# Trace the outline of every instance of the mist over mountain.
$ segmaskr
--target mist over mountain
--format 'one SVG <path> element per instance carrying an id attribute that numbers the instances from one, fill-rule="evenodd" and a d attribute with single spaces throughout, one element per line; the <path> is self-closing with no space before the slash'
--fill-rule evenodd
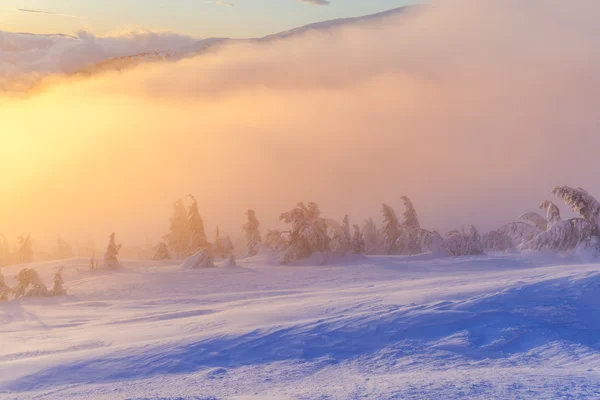
<path id="1" fill-rule="evenodd" d="M 400 208 L 401 196 L 410 195 L 420 213 L 423 225 L 443 231 L 472 223 L 483 231 L 497 227 L 527 211 L 535 211 L 554 184 L 567 184 L 600 193 L 596 172 L 600 166 L 597 111 L 600 107 L 600 56 L 593 50 L 600 33 L 596 18 L 600 13 L 600 3 L 585 0 L 566 8 L 561 1 L 516 2 L 460 0 L 333 26 L 327 29 L 312 29 L 276 40 L 228 42 L 196 56 L 172 62 L 140 62 L 134 67 L 75 77 L 54 74 L 33 90 L 0 94 L 1 135 L 0 168 L 8 172 L 0 183 L 0 218 L 3 233 L 10 239 L 30 232 L 35 241 L 54 240 L 59 232 L 69 241 L 90 235 L 101 241 L 114 230 L 127 243 L 143 243 L 147 236 L 155 240 L 166 232 L 173 201 L 190 193 L 196 196 L 209 233 L 218 226 L 229 235 L 240 231 L 246 209 L 255 209 L 265 229 L 279 226 L 278 216 L 300 201 L 317 201 L 326 216 L 339 220 L 348 212 L 355 223 L 371 216 L 380 221 L 381 202 Z M 22 79 L 9 77 L 24 70 L 36 81 L 43 70 L 74 72 L 111 57 L 168 49 L 169 53 L 191 49 L 198 40 L 170 33 L 143 33 L 107 38 L 82 35 L 78 38 L 24 36 L 2 41 L 3 75 L 9 85 L 27 87 Z"/>

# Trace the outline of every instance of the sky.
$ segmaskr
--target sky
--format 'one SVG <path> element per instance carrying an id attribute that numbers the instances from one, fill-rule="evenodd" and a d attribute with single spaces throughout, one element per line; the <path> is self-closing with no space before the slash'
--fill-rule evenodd
<path id="1" fill-rule="evenodd" d="M 122 71 L 108 70 L 94 74 L 71 75 L 93 62 L 160 49 L 184 48 L 195 40 L 183 35 L 184 25 L 170 33 L 141 32 L 101 37 L 90 34 L 72 38 L 0 33 L 0 171 L 7 171 L 0 180 L 0 233 L 13 240 L 19 235 L 31 233 L 37 243 L 53 243 L 58 233 L 74 244 L 90 235 L 102 241 L 114 230 L 125 243 L 143 243 L 146 237 L 156 241 L 167 232 L 173 200 L 193 193 L 197 198 L 207 231 L 240 235 L 247 208 L 255 208 L 264 230 L 282 227 L 277 217 L 300 201 L 317 201 L 326 216 L 340 221 L 347 212 L 354 224 L 372 216 L 380 223 L 383 201 L 403 213 L 401 196 L 408 195 L 415 204 L 423 226 L 443 232 L 472 223 L 483 232 L 514 220 L 524 212 L 537 211 L 543 199 L 563 203 L 551 194 L 552 185 L 580 186 L 599 198 L 600 98 L 599 1 L 581 0 L 564 8 L 564 0 L 440 0 L 439 6 L 421 7 L 382 18 L 270 41 L 235 41 L 177 62 L 143 63 Z M 290 0 L 288 7 L 303 7 L 307 10 L 334 10 L 333 6 L 313 6 Z M 57 11 L 81 16 L 86 10 L 66 8 Z"/>
<path id="2" fill-rule="evenodd" d="M 338 18 L 365 15 L 405 5 L 411 0 L 330 0 L 328 5 L 326 0 L 230 0 L 226 1 L 196 0 L 3 0 L 0 6 L 0 30 L 15 32 L 73 34 L 81 30 L 100 35 L 126 30 L 145 29 L 156 31 L 170 31 L 201 38 L 208 37 L 258 37 L 297 27 L 314 22 Z"/>

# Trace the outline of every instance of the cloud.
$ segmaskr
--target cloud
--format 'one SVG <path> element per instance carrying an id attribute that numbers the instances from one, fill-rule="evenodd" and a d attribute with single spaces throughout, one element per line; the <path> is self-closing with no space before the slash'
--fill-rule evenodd
<path id="1" fill-rule="evenodd" d="M 560 0 L 505 1 L 455 0 L 435 4 L 412 14 L 319 32 L 310 30 L 304 36 L 264 43 L 231 44 L 176 63 L 154 63 L 86 78 L 55 78 L 26 96 L 0 95 L 0 170 L 8 171 L 0 182 L 0 220 L 7 236 L 29 231 L 36 237 L 55 238 L 56 232 L 75 239 L 89 232 L 102 239 L 113 230 L 129 244 L 166 233 L 172 200 L 189 193 L 197 195 L 208 232 L 217 225 L 233 234 L 239 234 L 246 208 L 256 208 L 263 230 L 278 227 L 277 216 L 299 201 L 317 201 L 327 215 L 340 219 L 347 212 L 357 224 L 368 216 L 379 217 L 380 202 L 390 203 L 401 213 L 401 195 L 412 197 L 425 227 L 443 230 L 471 223 L 486 231 L 536 208 L 550 193 L 551 185 L 564 183 L 583 187 L 600 197 L 598 114 L 600 107 L 600 55 L 598 51 L 600 2 L 582 0 L 565 7 Z M 2 41 L 1 57 L 16 57 L 9 64 L 22 73 L 72 69 L 88 58 L 166 45 L 185 47 L 192 39 L 171 34 L 143 34 L 121 37 L 37 38 L 11 37 Z"/>
<path id="2" fill-rule="evenodd" d="M 216 2 L 217 5 L 230 6 L 228 7 L 234 6 L 234 4 L 226 1 L 219 1 L 221 0 L 217 1 Z"/>
<path id="3" fill-rule="evenodd" d="M 327 0 L 299 0 L 302 2 L 307 4 L 316 5 L 329 5 L 331 1 Z"/>
<path id="4" fill-rule="evenodd" d="M 17 8 L 16 11 L 29 13 L 40 14 L 55 16 L 66 17 L 70 18 L 85 19 L 85 17 L 78 16 L 69 14 L 58 13 L 52 12 L 33 9 Z"/>

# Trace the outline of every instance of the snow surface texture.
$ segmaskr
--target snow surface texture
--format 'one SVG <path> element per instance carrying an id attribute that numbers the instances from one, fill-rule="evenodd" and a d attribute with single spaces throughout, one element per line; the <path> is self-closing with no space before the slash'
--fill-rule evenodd
<path id="1" fill-rule="evenodd" d="M 0 302 L 0 399 L 115 399 L 120 398 L 143 399 L 406 399 L 515 399 L 600 399 L 600 265 L 521 253 L 431 260 L 427 257 L 370 257 L 342 265 L 316 266 L 307 265 L 275 266 L 259 256 L 238 261 L 237 266 L 184 271 L 177 262 L 124 261 L 121 271 L 89 271 L 86 259 L 63 262 L 65 286 L 69 296 Z M 57 263 L 31 264 L 46 282 L 50 279 Z M 22 265 L 1 269 L 9 286 Z"/>

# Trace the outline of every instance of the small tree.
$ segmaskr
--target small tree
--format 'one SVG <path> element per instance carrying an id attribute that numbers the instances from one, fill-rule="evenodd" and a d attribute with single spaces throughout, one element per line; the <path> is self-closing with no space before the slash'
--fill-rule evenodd
<path id="1" fill-rule="evenodd" d="M 3 301 L 8 300 L 8 296 L 12 291 L 8 285 L 6 284 L 5 279 L 3 275 L 1 269 L 0 272 L 0 301 Z"/>
<path id="2" fill-rule="evenodd" d="M 66 291 L 63 286 L 64 282 L 62 275 L 62 273 L 64 268 L 65 267 L 61 266 L 60 267 L 56 269 L 53 279 L 53 288 L 51 292 L 52 296 L 62 296 L 66 294 Z"/>
<path id="3" fill-rule="evenodd" d="M 382 247 L 379 233 L 377 227 L 372 218 L 369 218 L 364 224 L 362 233 L 365 244 L 365 248 L 366 254 L 378 254 L 382 251 Z"/>
<path id="4" fill-rule="evenodd" d="M 309 257 L 315 252 L 329 251 L 329 243 L 330 239 L 327 235 L 328 224 L 325 219 L 320 216 L 321 212 L 317 204 L 310 202 L 307 207 L 304 203 L 300 202 L 294 209 L 288 212 L 281 214 L 280 219 L 286 223 L 291 225 L 291 229 L 289 245 L 282 259 L 282 263 L 286 264 L 295 260 Z"/>
<path id="5" fill-rule="evenodd" d="M 35 270 L 26 268 L 19 272 L 16 278 L 18 282 L 17 288 L 15 290 L 15 299 L 23 297 L 41 297 L 48 296 L 49 294 L 47 287 L 43 284 Z"/>
<path id="6" fill-rule="evenodd" d="M 257 218 L 254 210 L 247 210 L 246 214 L 248 219 L 247 223 L 243 226 L 243 230 L 245 234 L 247 242 L 247 246 L 248 256 L 253 256 L 258 253 L 259 247 L 262 242 L 261 235 L 259 229 L 259 222 Z"/>
<path id="7" fill-rule="evenodd" d="M 161 241 L 153 248 L 154 252 L 153 260 L 159 261 L 166 260 L 171 260 L 171 258 L 167 244 L 163 241 Z"/>
<path id="8" fill-rule="evenodd" d="M 182 199 L 178 199 L 173 205 L 173 213 L 170 219 L 170 232 L 164 237 L 168 246 L 175 258 L 182 259 L 188 256 L 190 252 L 190 244 L 191 238 L 190 229 L 188 221 L 188 217 L 185 205 Z"/>
<path id="9" fill-rule="evenodd" d="M 363 235 L 361 231 L 359 226 L 355 224 L 353 227 L 354 230 L 351 243 L 352 251 L 356 254 L 365 254 L 365 243 L 363 239 Z"/>
<path id="10" fill-rule="evenodd" d="M 396 250 L 396 243 L 400 235 L 400 228 L 399 221 L 393 208 L 386 204 L 382 204 L 382 212 L 384 220 L 383 231 L 383 239 L 385 251 L 387 255 L 393 254 Z"/>
<path id="11" fill-rule="evenodd" d="M 104 259 L 105 263 L 105 267 L 111 269 L 117 269 L 122 268 L 117 258 L 117 256 L 122 246 L 121 244 L 117 245 L 115 241 L 115 233 L 113 232 L 110 236 L 108 245 L 105 254 Z"/>
<path id="12" fill-rule="evenodd" d="M 188 209 L 188 222 L 190 234 L 191 253 L 193 254 L 200 250 L 208 247 L 208 242 L 205 231 L 204 227 L 204 223 L 202 218 L 199 213 L 198 204 L 194 196 L 190 195 L 192 202 Z"/>
<path id="13" fill-rule="evenodd" d="M 18 250 L 19 258 L 20 263 L 27 263 L 32 262 L 34 258 L 33 253 L 33 244 L 30 235 L 25 236 L 18 236 L 17 242 L 19 246 Z"/>
<path id="14" fill-rule="evenodd" d="M 216 234 L 216 238 L 213 247 L 213 253 L 221 257 L 222 258 L 226 258 L 233 254 L 234 246 L 232 241 L 229 236 L 221 237 L 219 228 L 217 225 Z"/>
<path id="15" fill-rule="evenodd" d="M 558 221 L 561 220 L 560 211 L 557 205 L 555 204 L 551 201 L 546 200 L 540 204 L 540 209 L 546 211 L 546 218 L 547 224 L 550 224 Z"/>

